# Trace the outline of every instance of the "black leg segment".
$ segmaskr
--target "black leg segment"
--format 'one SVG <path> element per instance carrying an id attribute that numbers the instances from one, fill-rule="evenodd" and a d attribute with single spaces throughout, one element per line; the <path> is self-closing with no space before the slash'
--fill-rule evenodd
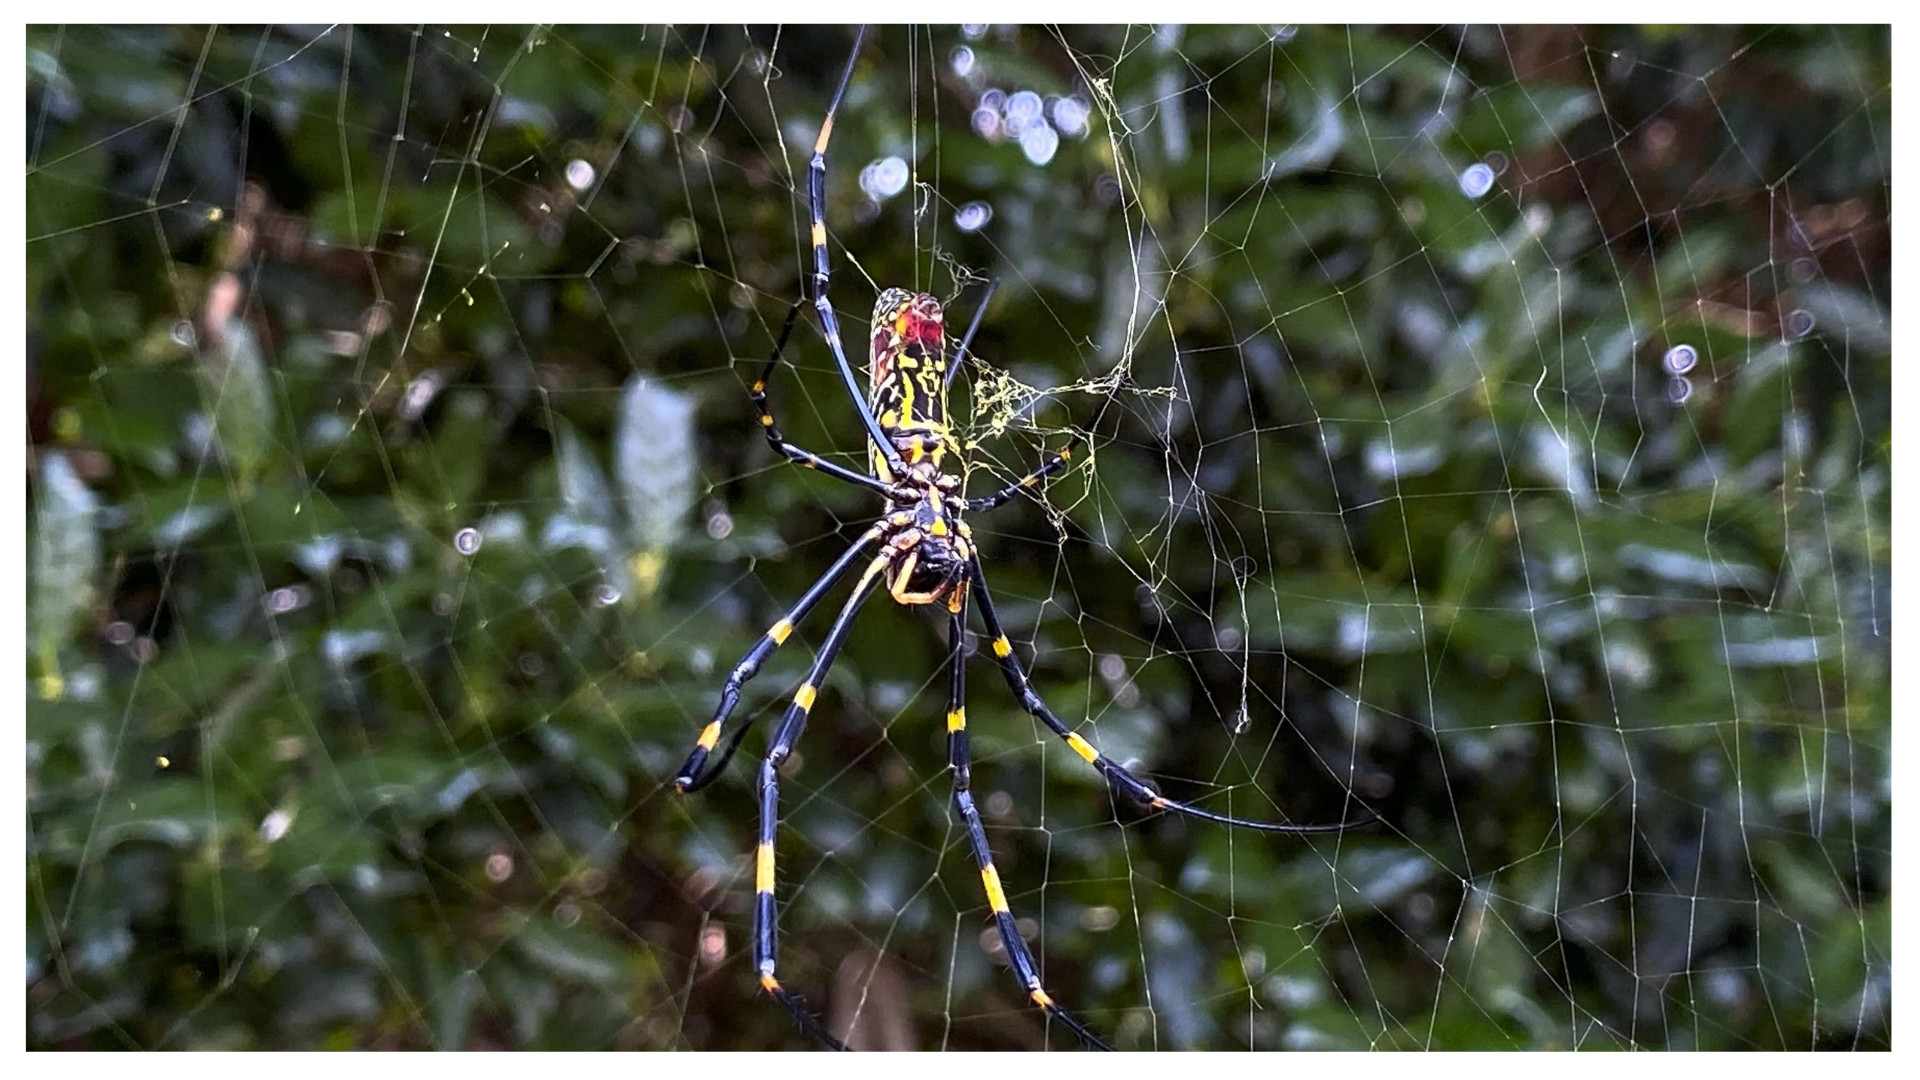
<path id="1" fill-rule="evenodd" d="M 764 990 L 786 1007 L 803 1029 L 832 1049 L 843 1050 L 847 1048 L 827 1032 L 798 999 L 782 987 L 777 978 L 778 915 L 775 895 L 776 873 L 775 842 L 778 824 L 778 768 L 788 757 L 804 729 L 808 712 L 862 604 L 868 599 L 890 559 L 884 553 L 872 560 L 835 620 L 804 682 L 798 687 L 780 723 L 759 773 L 760 824 L 756 858 L 753 954 L 756 973 Z"/>
<path id="2" fill-rule="evenodd" d="M 1038 969 L 1011 913 L 1002 882 L 995 866 L 979 812 L 970 791 L 970 748 L 965 716 L 965 610 L 951 614 L 949 656 L 951 687 L 947 726 L 956 810 L 965 828 L 997 930 L 1016 978 L 1033 1002 L 1092 1049 L 1107 1050 L 1114 1049 L 1054 1002 L 1044 989 Z"/>
<path id="3" fill-rule="evenodd" d="M 1107 757 L 1056 717 L 1034 691 L 997 618 L 977 555 L 971 564 L 972 584 L 971 596 L 977 602 L 991 642 L 991 649 L 1011 691 L 1024 710 L 1047 726 L 1079 756 L 1104 776 L 1111 786 L 1142 807 L 1162 810 L 1260 832 L 1293 834 L 1339 832 L 1374 820 L 1371 814 L 1349 822 L 1319 825 L 1263 822 L 1214 813 L 1160 795 L 1123 766 Z"/>
<path id="4" fill-rule="evenodd" d="M 810 236 L 814 265 L 811 299 L 816 308 L 821 326 L 846 387 L 867 432 L 886 460 L 894 476 L 904 475 L 906 471 L 898 452 L 867 405 L 858 380 L 846 356 L 836 316 L 829 299 L 830 272 L 825 221 L 826 200 L 825 193 L 826 164 L 825 157 L 839 106 L 850 82 L 867 28 L 861 25 L 844 72 L 823 120 L 809 164 L 809 206 L 811 218 Z"/>
<path id="5" fill-rule="evenodd" d="M 786 615 L 773 624 L 728 675 L 712 719 L 698 738 L 696 746 L 674 778 L 675 787 L 682 793 L 691 793 L 708 785 L 723 772 L 742 739 L 751 727 L 751 721 L 737 732 L 713 767 L 702 772 L 702 768 L 721 736 L 727 719 L 738 703 L 743 685 L 757 674 L 762 664 L 783 644 L 794 628 L 879 536 L 882 530 L 876 526 L 867 530 L 807 591 Z"/>

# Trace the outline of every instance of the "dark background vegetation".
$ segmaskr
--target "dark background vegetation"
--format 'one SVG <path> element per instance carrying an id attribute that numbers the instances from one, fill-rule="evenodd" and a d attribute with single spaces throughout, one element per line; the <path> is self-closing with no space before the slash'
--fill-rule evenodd
<path id="1" fill-rule="evenodd" d="M 868 43 L 839 122 L 829 200 L 838 305 L 858 345 L 877 285 L 921 284 L 970 317 L 987 276 L 1000 281 L 977 352 L 1031 388 L 1131 372 L 1074 472 L 976 524 L 1012 635 L 1054 709 L 1174 794 L 1254 818 L 1333 822 L 1370 805 L 1383 820 L 1336 837 L 1264 837 L 1138 814 L 1015 708 L 987 662 L 971 666 L 976 780 L 1007 886 L 1056 996 L 1123 1048 L 1845 1048 L 1889 1045 L 1889 34 L 1883 29 L 892 28 Z M 751 763 L 693 799 L 667 789 L 730 664 L 873 513 L 869 496 L 773 460 L 743 392 L 801 284 L 805 220 L 794 182 L 852 38 L 847 29 L 39 28 L 27 34 L 27 410 L 32 450 L 27 762 L 27 1039 L 30 1047 L 701 1048 L 805 1046 L 749 972 Z M 785 789 L 783 979 L 860 1046 L 1063 1048 L 1005 972 L 947 796 L 939 622 L 875 603 L 827 685 Z M 976 372 L 957 391 L 985 491 L 1087 421 L 1100 392 L 994 400 Z M 1092 127 L 1042 167 L 969 126 L 986 88 L 1081 97 Z M 852 413 L 810 325 L 774 398 L 796 440 L 862 465 Z M 834 599 L 751 687 L 743 715 L 775 711 L 819 640 Z M 877 206 L 860 190 L 862 167 L 889 154 L 913 164 L 913 184 Z M 952 222 L 975 199 L 994 209 L 975 234 Z"/>

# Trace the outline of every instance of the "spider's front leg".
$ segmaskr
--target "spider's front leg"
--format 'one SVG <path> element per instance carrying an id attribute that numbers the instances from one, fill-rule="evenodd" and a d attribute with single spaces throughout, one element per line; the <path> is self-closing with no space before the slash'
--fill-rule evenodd
<path id="1" fill-rule="evenodd" d="M 789 460 L 846 482 L 869 488 L 885 495 L 892 496 L 892 487 L 877 478 L 837 465 L 788 441 L 778 426 L 768 400 L 767 389 L 783 357 L 785 348 L 798 315 L 805 303 L 801 301 L 789 309 L 773 351 L 759 378 L 749 386 L 749 395 L 755 407 L 760 425 L 772 449 Z"/>
<path id="2" fill-rule="evenodd" d="M 808 201 L 810 217 L 810 241 L 814 264 L 811 299 L 843 382 L 859 414 L 863 426 L 895 477 L 907 472 L 900 456 L 870 408 L 844 349 L 836 315 L 829 299 L 831 274 L 826 231 L 826 156 L 838 110 L 851 79 L 868 28 L 863 24 L 857 31 L 853 48 L 822 122 L 808 167 Z"/>

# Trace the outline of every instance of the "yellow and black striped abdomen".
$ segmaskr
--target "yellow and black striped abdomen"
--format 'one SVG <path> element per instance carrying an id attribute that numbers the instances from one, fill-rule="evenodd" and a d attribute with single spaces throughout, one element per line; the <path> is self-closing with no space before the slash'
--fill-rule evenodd
<path id="1" fill-rule="evenodd" d="M 881 294 L 872 319 L 869 404 L 882 429 L 890 436 L 897 451 L 909 466 L 929 460 L 938 468 L 945 453 L 948 436 L 944 330 L 940 305 L 933 296 L 890 288 Z M 878 448 L 871 449 L 870 465 L 875 476 L 890 482 L 895 480 Z"/>

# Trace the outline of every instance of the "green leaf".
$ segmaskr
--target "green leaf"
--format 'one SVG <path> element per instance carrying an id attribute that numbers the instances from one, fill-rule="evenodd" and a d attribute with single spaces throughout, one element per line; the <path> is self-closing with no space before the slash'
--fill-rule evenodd
<path id="1" fill-rule="evenodd" d="M 623 395 L 615 441 L 615 473 L 621 488 L 629 525 L 630 540 L 634 548 L 633 575 L 640 598 L 651 597 L 658 588 L 666 554 L 680 535 L 694 500 L 699 454 L 694 432 L 696 402 L 689 396 L 669 389 L 643 377 L 634 376 Z"/>
<path id="2" fill-rule="evenodd" d="M 96 521 L 97 501 L 64 453 L 49 450 L 40 457 L 30 582 L 31 596 L 29 615 L 30 635 L 40 667 L 39 693 L 43 700 L 56 701 L 65 695 L 59 655 L 71 635 L 92 613 L 102 555 Z"/>
<path id="3" fill-rule="evenodd" d="M 204 400 L 211 413 L 217 451 L 232 465 L 237 496 L 245 497 L 268 462 L 274 447 L 276 410 L 266 367 L 256 335 L 245 319 L 237 316 L 228 320 L 199 353 Z"/>

